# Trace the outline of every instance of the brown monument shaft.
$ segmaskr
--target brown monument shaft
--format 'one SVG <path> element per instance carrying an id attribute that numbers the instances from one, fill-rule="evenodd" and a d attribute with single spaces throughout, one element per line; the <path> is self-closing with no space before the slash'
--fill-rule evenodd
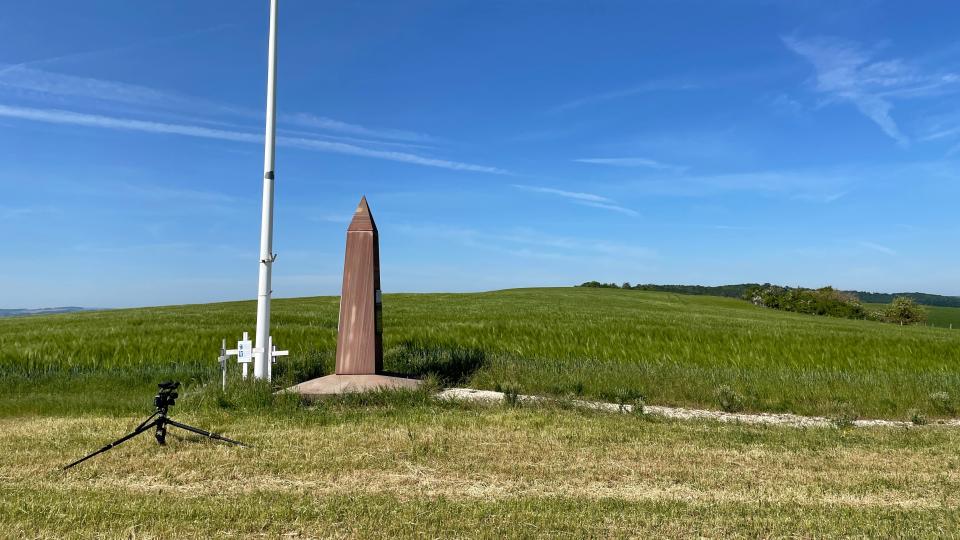
<path id="1" fill-rule="evenodd" d="M 335 374 L 340 375 L 355 375 L 374 374 L 382 371 L 382 339 L 379 246 L 378 232 L 365 197 L 362 197 L 348 229 L 347 234 L 342 292 L 340 308 Z"/>
<path id="2" fill-rule="evenodd" d="M 337 345 L 336 373 L 299 383 L 287 390 L 304 396 L 313 397 L 390 388 L 418 388 L 423 381 L 382 374 L 382 330 L 380 292 L 379 242 L 377 229 L 365 197 L 360 202 L 347 232 L 347 237 Z"/>

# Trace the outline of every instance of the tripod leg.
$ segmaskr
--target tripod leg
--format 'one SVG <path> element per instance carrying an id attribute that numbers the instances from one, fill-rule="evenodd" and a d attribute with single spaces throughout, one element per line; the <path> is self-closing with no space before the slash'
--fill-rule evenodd
<path id="1" fill-rule="evenodd" d="M 145 426 L 155 417 L 159 414 L 159 412 L 155 412 L 134 429 L 134 431 L 136 431 Z"/>
<path id="2" fill-rule="evenodd" d="M 143 424 L 129 434 L 80 459 L 66 466 L 61 470 L 67 470 L 93 457 L 109 450 L 138 435 L 150 429 L 156 424 L 156 420 L 146 424 Z"/>
<path id="3" fill-rule="evenodd" d="M 184 424 L 167 418 L 166 423 L 197 434 L 210 438 L 241 446 L 247 447 L 248 445 L 222 436 L 215 433 L 210 432 Z"/>

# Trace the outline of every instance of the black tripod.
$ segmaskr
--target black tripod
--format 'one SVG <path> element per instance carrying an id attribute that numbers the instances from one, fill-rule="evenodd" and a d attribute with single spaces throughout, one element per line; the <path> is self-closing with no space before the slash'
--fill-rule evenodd
<path id="1" fill-rule="evenodd" d="M 73 467 L 97 455 L 107 451 L 155 427 L 155 438 L 160 445 L 166 445 L 166 437 L 167 425 L 171 425 L 206 437 L 241 446 L 248 446 L 243 443 L 197 428 L 170 419 L 167 415 L 168 409 L 175 404 L 178 393 L 174 391 L 178 388 L 180 383 L 167 381 L 158 384 L 159 391 L 153 400 L 157 410 L 129 434 L 82 458 L 64 467 L 63 471 Z"/>

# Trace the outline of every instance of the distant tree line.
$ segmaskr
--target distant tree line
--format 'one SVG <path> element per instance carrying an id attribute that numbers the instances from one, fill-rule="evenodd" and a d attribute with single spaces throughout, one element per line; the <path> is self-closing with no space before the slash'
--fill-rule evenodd
<path id="1" fill-rule="evenodd" d="M 699 295 L 711 295 L 745 299 L 759 306 L 799 313 L 854 319 L 870 320 L 908 325 L 924 323 L 927 318 L 926 312 L 913 298 L 906 296 L 893 296 L 888 305 L 878 310 L 867 310 L 856 293 L 845 291 L 841 291 L 829 286 L 817 289 L 786 287 L 768 284 L 747 284 L 709 287 L 692 285 L 632 285 L 628 282 L 621 284 L 592 281 L 581 284 L 581 287 L 626 289 L 633 290 L 644 290 Z"/>
<path id="2" fill-rule="evenodd" d="M 915 292 L 889 294 L 885 293 L 854 292 L 863 302 L 870 303 L 889 303 L 898 297 L 903 297 L 910 298 L 918 304 L 930 306 L 949 307 L 960 307 L 960 297 L 939 295 Z"/>
<path id="3" fill-rule="evenodd" d="M 857 295 L 844 291 L 839 291 L 830 286 L 817 289 L 791 288 L 766 284 L 753 287 L 746 291 L 744 298 L 759 306 L 800 313 L 855 319 L 863 319 L 907 325 L 926 323 L 927 317 L 926 310 L 909 297 L 902 296 L 894 297 L 888 305 L 878 310 L 868 310 Z"/>
<path id="4" fill-rule="evenodd" d="M 669 292 L 680 294 L 703 295 L 719 296 L 735 298 L 743 298 L 747 291 L 753 288 L 761 286 L 770 286 L 770 284 L 763 284 L 751 283 L 715 286 L 686 285 L 628 284 L 603 283 L 596 281 L 592 281 L 581 284 L 582 287 L 621 288 L 637 290 Z M 902 297 L 910 298 L 917 304 L 929 306 L 954 307 L 960 307 L 960 297 L 913 292 L 905 293 L 876 293 L 856 291 L 840 291 L 854 295 L 863 303 L 890 304 L 895 298 Z"/>
<path id="5" fill-rule="evenodd" d="M 758 284 L 746 284 L 715 286 L 685 285 L 668 285 L 642 284 L 632 285 L 628 282 L 619 285 L 615 283 L 603 283 L 596 281 L 590 281 L 580 285 L 581 287 L 614 288 L 675 293 L 680 294 L 701 295 L 720 296 L 734 298 L 742 298 L 744 294 L 750 287 L 760 285 Z"/>

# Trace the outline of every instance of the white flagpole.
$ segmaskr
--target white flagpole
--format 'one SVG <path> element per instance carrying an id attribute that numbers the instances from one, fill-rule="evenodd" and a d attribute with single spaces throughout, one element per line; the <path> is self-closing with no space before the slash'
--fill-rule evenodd
<path id="1" fill-rule="evenodd" d="M 269 363 L 272 359 L 269 352 L 271 284 L 272 265 L 276 257 L 272 251 L 274 200 L 274 189 L 276 90 L 277 30 L 278 0 L 270 0 L 270 20 L 266 112 L 262 214 L 256 328 L 255 347 L 262 350 L 254 358 L 254 378 L 270 378 Z"/>

